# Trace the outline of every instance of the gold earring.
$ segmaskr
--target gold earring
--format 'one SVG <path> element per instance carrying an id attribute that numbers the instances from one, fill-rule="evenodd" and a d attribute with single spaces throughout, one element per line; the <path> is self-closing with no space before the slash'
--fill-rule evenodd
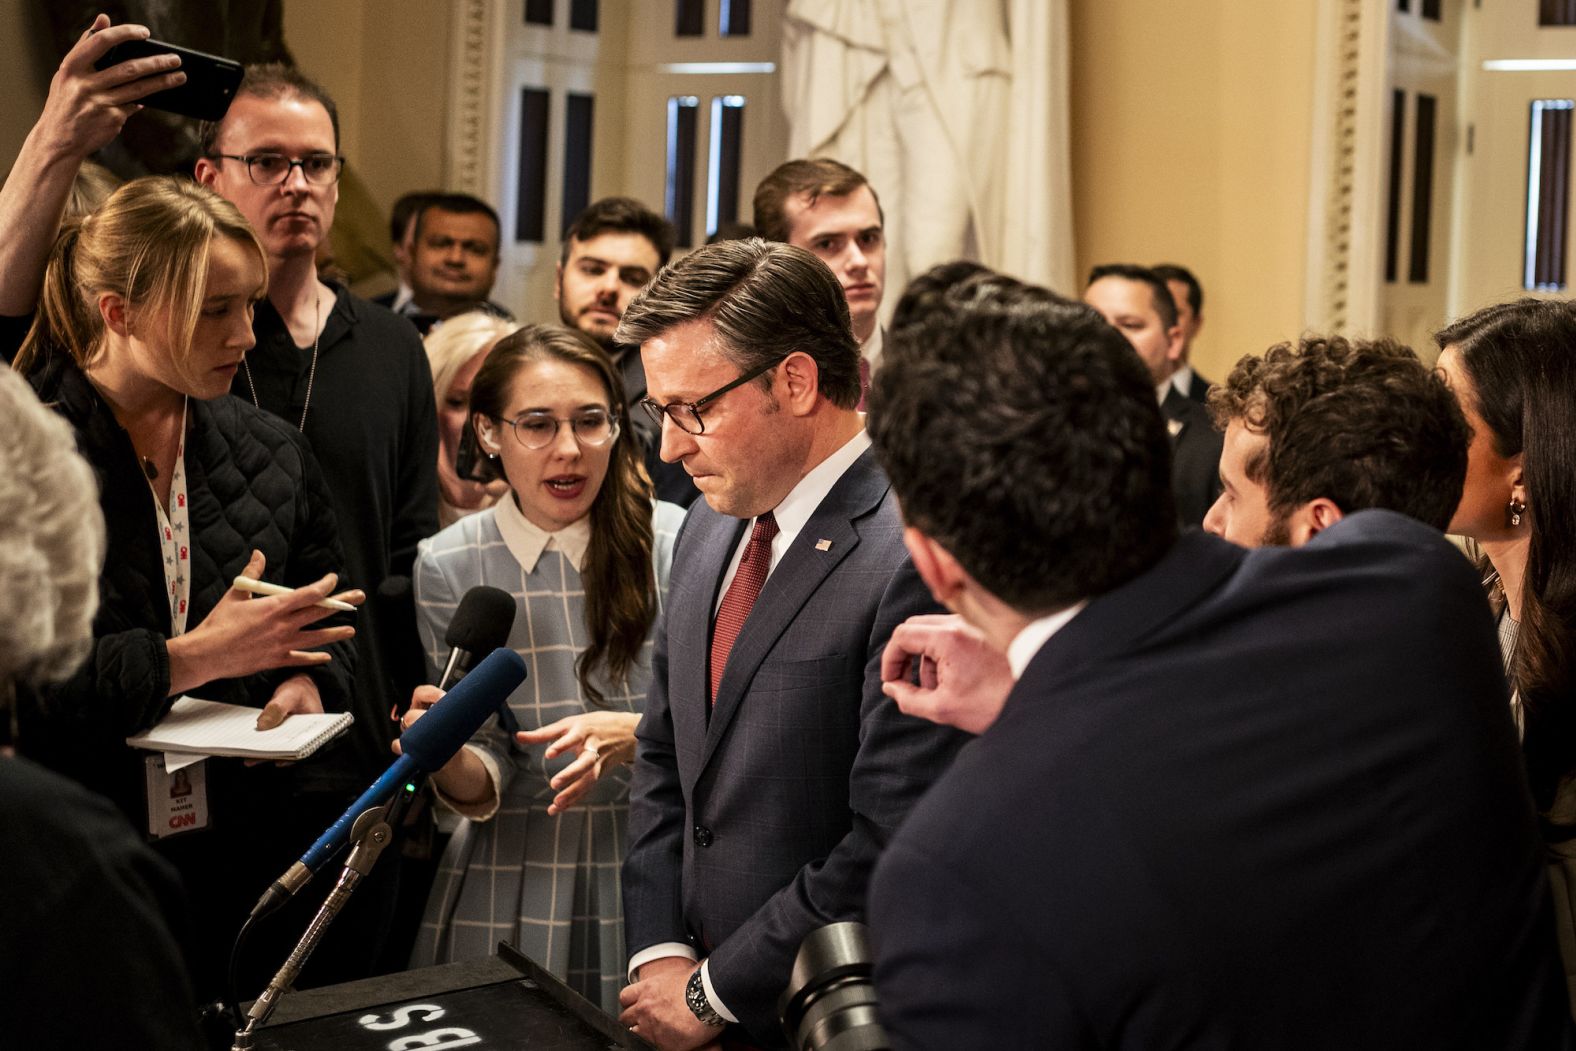
<path id="1" fill-rule="evenodd" d="M 1511 527 L 1520 527 L 1523 515 L 1526 509 L 1525 502 L 1513 497 L 1510 501 L 1508 506 L 1509 514 L 1509 519 Z"/>

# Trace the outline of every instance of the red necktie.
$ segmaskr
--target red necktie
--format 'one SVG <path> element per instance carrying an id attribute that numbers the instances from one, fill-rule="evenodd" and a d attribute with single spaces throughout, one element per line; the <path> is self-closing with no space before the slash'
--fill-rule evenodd
<path id="1" fill-rule="evenodd" d="M 860 384 L 860 395 L 857 407 L 857 411 L 866 411 L 866 405 L 870 384 L 870 366 L 868 360 L 861 356 L 859 360 L 858 369 Z"/>
<path id="2" fill-rule="evenodd" d="M 714 703 L 730 651 L 764 584 L 770 570 L 772 541 L 779 531 L 772 512 L 768 512 L 758 517 L 735 574 L 716 615 L 711 643 L 709 676 L 711 698 Z"/>

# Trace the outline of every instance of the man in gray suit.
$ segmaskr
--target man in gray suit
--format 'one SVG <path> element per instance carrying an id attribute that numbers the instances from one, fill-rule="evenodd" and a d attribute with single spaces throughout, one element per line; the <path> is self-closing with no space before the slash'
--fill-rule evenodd
<path id="1" fill-rule="evenodd" d="M 623 1021 L 664 1051 L 692 1048 L 716 1039 L 783 1047 L 775 1008 L 802 938 L 825 923 L 862 917 L 866 884 L 875 860 L 916 799 L 948 764 L 962 736 L 902 714 L 881 692 L 879 663 L 886 637 L 908 616 L 935 608 L 905 553 L 897 508 L 854 407 L 859 397 L 858 356 L 844 296 L 833 273 L 809 252 L 793 246 L 748 239 L 707 246 L 671 265 L 627 308 L 617 341 L 640 346 L 650 391 L 642 406 L 662 422 L 661 458 L 682 463 L 702 492 L 676 542 L 669 596 L 655 651 L 651 689 L 638 736 L 623 887 L 632 982 L 622 995 Z"/>

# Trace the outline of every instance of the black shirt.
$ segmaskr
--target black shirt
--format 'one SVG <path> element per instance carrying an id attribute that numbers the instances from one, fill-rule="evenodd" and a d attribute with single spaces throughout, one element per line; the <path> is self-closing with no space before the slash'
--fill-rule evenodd
<path id="1" fill-rule="evenodd" d="M 437 532 L 437 432 L 435 400 L 428 361 L 416 331 L 407 320 L 335 286 L 336 301 L 321 336 L 314 376 L 312 347 L 298 348 L 278 312 L 267 300 L 258 304 L 254 321 L 255 344 L 232 386 L 233 393 L 298 426 L 306 409 L 304 435 L 319 459 L 336 510 L 347 567 L 340 588 L 359 587 L 368 593 L 368 602 L 356 616 L 358 661 L 351 733 L 360 769 L 348 772 L 358 782 L 391 762 L 389 744 L 395 735 L 389 709 L 408 700 L 412 687 L 426 680 L 424 663 L 414 629 L 414 613 L 408 583 L 418 541 Z"/>

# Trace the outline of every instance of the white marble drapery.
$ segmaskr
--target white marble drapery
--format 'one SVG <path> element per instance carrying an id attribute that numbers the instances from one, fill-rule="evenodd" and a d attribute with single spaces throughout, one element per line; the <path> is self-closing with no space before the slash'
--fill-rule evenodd
<path id="1" fill-rule="evenodd" d="M 784 30 L 783 87 L 790 128 L 790 156 L 832 156 L 860 170 L 874 186 L 883 204 L 889 237 L 884 314 L 888 314 L 909 278 L 936 263 L 963 257 L 1069 294 L 1078 291 L 1073 258 L 1068 116 L 1067 0 L 790 0 Z"/>

